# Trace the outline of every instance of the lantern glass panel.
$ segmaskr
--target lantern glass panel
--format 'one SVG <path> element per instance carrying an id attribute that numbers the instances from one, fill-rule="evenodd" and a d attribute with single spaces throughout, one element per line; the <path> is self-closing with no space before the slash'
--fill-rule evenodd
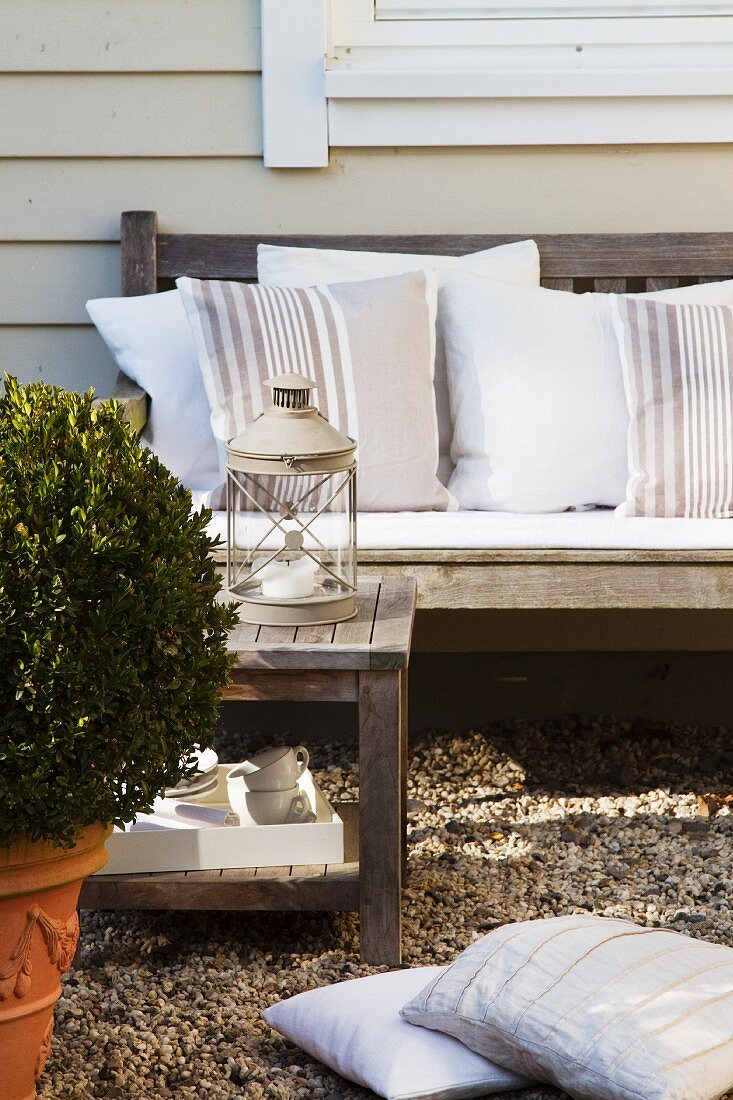
<path id="1" fill-rule="evenodd" d="M 227 481 L 228 547 L 228 588 L 244 601 L 242 612 L 244 620 L 287 623 L 333 621 L 352 614 L 350 601 L 356 589 L 356 538 L 355 464 L 348 468 L 324 473 L 284 473 L 250 472 L 230 468 Z M 339 602 L 347 601 L 349 614 L 339 614 Z"/>

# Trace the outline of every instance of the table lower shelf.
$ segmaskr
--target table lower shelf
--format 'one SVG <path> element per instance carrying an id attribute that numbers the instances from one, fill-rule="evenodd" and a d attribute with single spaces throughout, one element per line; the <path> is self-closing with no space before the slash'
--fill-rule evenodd
<path id="1" fill-rule="evenodd" d="M 345 863 L 341 864 L 187 871 L 89 877 L 83 884 L 79 904 L 82 909 L 261 910 L 354 911 L 359 909 L 358 852 L 358 803 L 343 803 L 335 807 L 344 822 Z"/>

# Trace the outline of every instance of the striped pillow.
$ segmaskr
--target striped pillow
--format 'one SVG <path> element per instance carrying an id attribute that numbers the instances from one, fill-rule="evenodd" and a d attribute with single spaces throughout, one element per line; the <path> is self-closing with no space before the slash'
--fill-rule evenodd
<path id="1" fill-rule="evenodd" d="M 626 921 L 588 916 L 569 916 L 507 925 L 475 942 L 401 1011 L 407 1021 L 453 1036 L 476 1052 L 518 1074 L 557 1085 L 574 1097 L 601 1100 L 714 1100 L 733 1087 L 733 950 L 666 930 L 640 927 Z"/>
<path id="2" fill-rule="evenodd" d="M 244 430 L 261 412 L 268 393 L 263 380 L 294 369 L 317 383 L 316 400 L 321 412 L 336 428 L 359 442 L 359 508 L 366 511 L 446 510 L 452 498 L 438 480 L 438 433 L 433 384 L 437 282 L 433 273 L 422 271 L 393 277 L 300 289 L 181 278 L 176 282 L 192 329 L 210 407 L 213 432 L 224 454 L 223 444 Z"/>
<path id="3" fill-rule="evenodd" d="M 630 418 L 628 441 L 629 479 L 625 502 L 619 510 L 627 516 L 718 518 L 733 517 L 733 308 L 729 306 L 681 305 L 613 296 L 613 306 Z"/>

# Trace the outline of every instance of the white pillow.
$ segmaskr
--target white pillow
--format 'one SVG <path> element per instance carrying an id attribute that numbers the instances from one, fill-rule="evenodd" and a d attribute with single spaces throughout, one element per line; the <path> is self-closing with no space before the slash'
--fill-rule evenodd
<path id="1" fill-rule="evenodd" d="M 473 273 L 453 272 L 439 291 L 439 315 L 442 319 L 454 433 L 451 454 L 456 467 L 448 486 L 462 508 L 519 512 L 556 512 L 595 505 L 616 506 L 624 499 L 628 477 L 627 450 L 628 415 L 618 348 L 607 294 L 577 294 L 498 282 Z M 733 280 L 638 296 L 674 302 L 733 303 Z"/>
<path id="2" fill-rule="evenodd" d="M 400 1018 L 399 1009 L 427 983 L 444 974 L 444 967 L 425 967 L 375 975 L 305 992 L 268 1008 L 262 1015 L 272 1027 L 342 1076 L 391 1100 L 448 1100 L 483 1096 L 526 1086 L 529 1082 L 489 1062 L 452 1038 L 411 1027 Z"/>
<path id="3" fill-rule="evenodd" d="M 535 241 L 526 240 L 457 257 L 451 256 L 408 254 L 276 246 L 264 244 L 258 245 L 258 278 L 262 284 L 295 287 L 302 287 L 325 283 L 349 282 L 403 274 L 419 269 L 436 271 L 440 283 L 451 271 L 466 270 L 508 282 L 530 286 L 539 286 L 540 268 L 539 254 Z M 443 348 L 441 318 L 438 314 L 436 361 L 434 380 L 439 436 L 440 459 L 437 473 L 445 485 L 452 470 L 450 455 L 452 432 Z"/>
<path id="4" fill-rule="evenodd" d="M 151 448 L 169 470 L 188 488 L 210 492 L 221 485 L 217 447 L 210 424 L 210 410 L 203 383 L 193 336 L 178 290 L 158 294 L 91 300 L 86 303 L 87 311 L 122 371 L 148 393 L 151 399 L 149 417 L 141 436 L 142 443 Z"/>
<path id="5" fill-rule="evenodd" d="M 266 284 L 293 286 L 310 285 L 325 282 L 353 281 L 404 274 L 421 268 L 445 273 L 457 268 L 471 270 L 502 280 L 527 285 L 539 285 L 540 259 L 536 243 L 532 240 L 524 240 L 459 256 L 407 253 L 341 250 L 259 244 L 257 257 L 259 282 Z"/>
<path id="6" fill-rule="evenodd" d="M 733 949 L 693 939 L 670 930 L 640 927 L 626 921 L 587 916 L 571 916 L 506 925 L 473 944 L 401 1011 L 406 1020 L 454 1036 L 478 1052 L 513 1070 L 556 1085 L 576 1098 L 599 1100 L 713 1100 L 733 1087 Z"/>

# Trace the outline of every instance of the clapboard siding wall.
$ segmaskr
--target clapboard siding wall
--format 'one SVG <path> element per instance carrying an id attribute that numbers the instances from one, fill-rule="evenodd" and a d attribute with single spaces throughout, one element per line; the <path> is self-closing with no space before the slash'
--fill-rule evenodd
<path id="1" fill-rule="evenodd" d="M 258 74 L 188 73 L 149 74 L 151 73 L 38 74 L 4 75 L 0 78 L 0 115 L 4 120 L 0 133 L 0 155 L 7 157 L 34 157 L 113 158 L 259 156 L 262 146 L 260 119 L 260 79 Z"/>
<path id="2" fill-rule="evenodd" d="M 732 230 L 733 208 L 729 198 L 733 151 L 725 146 L 335 151 L 328 170 L 265 170 L 261 162 L 259 0 L 2 0 L 0 67 L 0 363 L 24 379 L 39 377 L 74 388 L 93 384 L 103 393 L 114 380 L 114 365 L 86 318 L 85 298 L 119 293 L 118 220 L 121 209 L 158 209 L 164 229 L 209 232 L 327 232 L 404 233 Z"/>
<path id="3" fill-rule="evenodd" d="M 82 0 L 20 0 L 3 0 L 3 19 L 10 32 L 0 37 L 0 68 L 5 72 L 78 72 L 82 73 L 165 72 L 258 72 L 260 68 L 259 0 Z"/>

